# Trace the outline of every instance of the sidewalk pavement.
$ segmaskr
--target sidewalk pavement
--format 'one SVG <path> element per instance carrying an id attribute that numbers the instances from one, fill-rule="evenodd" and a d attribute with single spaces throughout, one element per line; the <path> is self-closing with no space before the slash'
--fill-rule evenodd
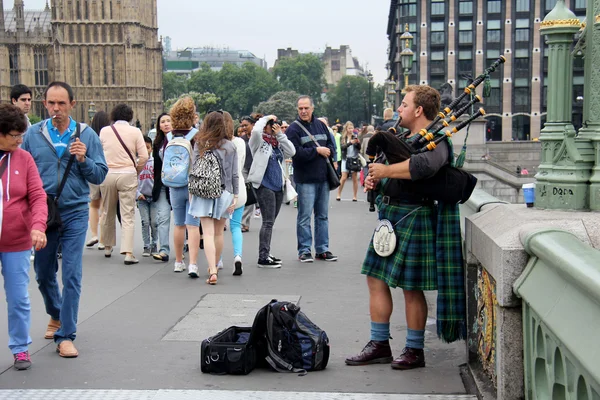
<path id="1" fill-rule="evenodd" d="M 200 279 L 193 279 L 173 272 L 174 252 L 168 264 L 141 257 L 142 246 L 138 220 L 136 232 L 136 254 L 140 260 L 139 264 L 127 267 L 116 250 L 110 259 L 96 249 L 84 249 L 84 275 L 76 345 L 80 353 L 77 359 L 62 359 L 56 354 L 54 342 L 42 339 L 48 319 L 32 270 L 30 290 L 32 304 L 31 347 L 33 366 L 29 371 L 17 371 L 12 368 L 12 357 L 7 347 L 0 355 L 0 398 L 76 398 L 77 390 L 99 389 L 105 392 L 87 392 L 86 398 L 118 398 L 145 399 L 190 398 L 210 393 L 212 398 L 325 399 L 345 398 L 404 400 L 414 398 L 392 394 L 464 395 L 465 390 L 457 367 L 466 361 L 464 342 L 444 344 L 435 336 L 435 292 L 427 295 L 430 307 L 426 338 L 426 368 L 409 371 L 394 371 L 387 365 L 349 367 L 344 364 L 344 358 L 360 351 L 369 339 L 368 291 L 360 269 L 377 216 L 370 212 L 362 194 L 360 202 L 336 201 L 332 191 L 330 206 L 330 248 L 339 258 L 338 262 L 303 264 L 297 261 L 295 228 L 296 208 L 284 205 L 275 225 L 271 253 L 284 260 L 282 269 L 260 269 L 256 267 L 260 219 L 253 219 L 249 233 L 244 234 L 244 274 L 240 277 L 231 276 L 233 259 L 230 232 L 225 233 L 224 268 L 215 287 L 206 284 L 206 263 L 202 250 L 199 255 Z M 257 369 L 247 376 L 214 376 L 201 373 L 199 364 L 200 344 L 203 339 L 231 325 L 251 322 L 257 310 L 272 298 L 296 300 L 305 313 L 329 335 L 332 349 L 328 369 L 302 377 Z M 393 290 L 395 307 L 391 327 L 393 353 L 396 357 L 404 346 L 406 327 L 401 290 Z M 63 392 L 7 391 L 1 389 L 42 389 L 67 390 Z M 0 331 L 0 343 L 8 343 L 6 327 Z M 6 326 L 6 308 L 0 309 L 0 321 Z M 279 396 L 282 391 L 299 393 Z M 444 398 L 475 398 L 452 396 Z M 382 397 L 373 394 L 391 394 Z"/>

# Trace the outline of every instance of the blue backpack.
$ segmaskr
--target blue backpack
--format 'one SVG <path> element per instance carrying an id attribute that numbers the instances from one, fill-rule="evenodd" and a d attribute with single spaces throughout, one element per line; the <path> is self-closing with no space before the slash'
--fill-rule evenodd
<path id="1" fill-rule="evenodd" d="M 168 142 L 163 155 L 163 163 L 161 175 L 162 182 L 166 187 L 175 188 L 184 187 L 188 185 L 188 177 L 191 170 L 192 162 L 192 147 L 190 141 L 184 137 L 177 136 Z"/>

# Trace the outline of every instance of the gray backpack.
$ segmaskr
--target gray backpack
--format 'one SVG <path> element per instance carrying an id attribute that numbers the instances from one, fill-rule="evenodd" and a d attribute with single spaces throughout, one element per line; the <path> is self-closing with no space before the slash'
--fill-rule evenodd
<path id="1" fill-rule="evenodd" d="M 189 176 L 189 183 L 188 185 L 189 193 L 197 197 L 209 199 L 216 199 L 221 197 L 224 187 L 221 178 L 221 166 L 218 157 L 210 150 L 206 150 L 202 156 L 198 157 L 194 163 Z"/>

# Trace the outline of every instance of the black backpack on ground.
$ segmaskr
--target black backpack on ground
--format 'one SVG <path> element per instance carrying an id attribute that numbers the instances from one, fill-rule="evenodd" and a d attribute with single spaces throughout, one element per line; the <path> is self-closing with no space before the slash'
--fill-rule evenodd
<path id="1" fill-rule="evenodd" d="M 328 335 L 316 325 L 293 303 L 284 301 L 280 302 L 274 300 L 258 312 L 265 312 L 266 326 L 265 336 L 266 342 L 266 354 L 265 359 L 271 368 L 279 372 L 296 372 L 304 374 L 308 371 L 322 370 L 326 368 L 329 358 L 330 349 Z"/>

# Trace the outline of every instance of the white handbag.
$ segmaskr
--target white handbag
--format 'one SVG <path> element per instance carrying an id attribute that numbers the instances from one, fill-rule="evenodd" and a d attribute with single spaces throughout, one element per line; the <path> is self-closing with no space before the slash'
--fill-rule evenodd
<path id="1" fill-rule="evenodd" d="M 292 201 L 297 197 L 297 193 L 294 188 L 289 178 L 285 178 L 284 189 L 284 203 L 287 203 Z"/>

